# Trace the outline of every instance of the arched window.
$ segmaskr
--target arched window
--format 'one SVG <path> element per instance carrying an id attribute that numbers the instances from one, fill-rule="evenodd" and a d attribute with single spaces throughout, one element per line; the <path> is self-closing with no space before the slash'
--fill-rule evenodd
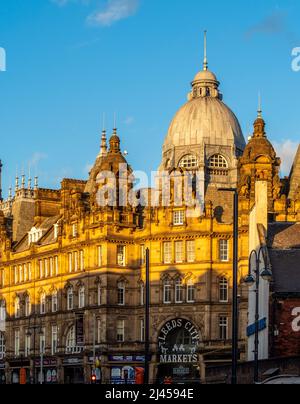
<path id="1" fill-rule="evenodd" d="M 46 313 L 46 295 L 44 291 L 42 294 L 41 292 L 40 301 L 40 314 L 42 315 Z"/>
<path id="2" fill-rule="evenodd" d="M 195 301 L 195 287 L 194 283 L 192 279 L 189 279 L 187 283 L 187 303 L 194 303 Z"/>
<path id="3" fill-rule="evenodd" d="M 78 303 L 79 309 L 81 309 L 85 307 L 85 288 L 86 287 L 82 286 L 79 288 Z"/>
<path id="4" fill-rule="evenodd" d="M 66 349 L 67 353 L 71 353 L 74 352 L 76 345 L 75 328 L 75 326 L 72 326 L 69 330 L 66 339 Z"/>
<path id="5" fill-rule="evenodd" d="M 0 332 L 0 359 L 4 359 L 3 358 L 5 354 L 5 334 L 2 332 Z"/>
<path id="6" fill-rule="evenodd" d="M 69 287 L 67 293 L 67 310 L 71 311 L 72 309 L 73 311 L 74 303 L 74 297 L 73 288 L 71 287 Z"/>
<path id="7" fill-rule="evenodd" d="M 229 286 L 228 281 L 226 277 L 221 277 L 219 281 L 219 298 L 220 302 L 225 303 L 229 302 L 228 301 L 228 297 L 229 295 L 228 290 Z"/>
<path id="8" fill-rule="evenodd" d="M 51 298 L 51 307 L 52 313 L 56 313 L 58 309 L 58 293 L 55 289 L 55 291 L 53 291 Z"/>
<path id="9" fill-rule="evenodd" d="M 211 169 L 228 169 L 228 165 L 227 161 L 223 156 L 219 154 L 216 154 L 209 158 L 208 167 Z"/>
<path id="10" fill-rule="evenodd" d="M 175 303 L 183 303 L 183 283 L 181 279 L 177 279 L 175 283 Z"/>
<path id="11" fill-rule="evenodd" d="M 20 298 L 18 297 L 16 297 L 15 302 L 15 317 L 18 318 L 20 317 Z"/>
<path id="12" fill-rule="evenodd" d="M 172 300 L 171 291 L 171 281 L 168 279 L 167 278 L 164 282 L 163 289 L 163 298 L 164 304 L 171 304 Z"/>
<path id="13" fill-rule="evenodd" d="M 31 302 L 30 297 L 28 294 L 25 298 L 25 316 L 28 317 L 31 315 Z"/>
<path id="14" fill-rule="evenodd" d="M 197 156 L 193 155 L 186 155 L 180 160 L 179 165 L 180 168 L 191 169 L 199 167 L 197 166 L 199 165 Z"/>

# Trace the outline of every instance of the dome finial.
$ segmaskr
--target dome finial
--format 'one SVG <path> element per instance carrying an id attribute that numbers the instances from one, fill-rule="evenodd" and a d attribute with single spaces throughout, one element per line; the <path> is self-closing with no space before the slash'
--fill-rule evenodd
<path id="1" fill-rule="evenodd" d="M 208 66 L 207 53 L 207 30 L 205 30 L 204 33 L 204 55 L 203 70 L 206 71 L 208 70 Z"/>
<path id="2" fill-rule="evenodd" d="M 107 139 L 106 135 L 105 120 L 105 113 L 103 113 L 103 127 L 101 140 L 100 155 L 98 156 L 103 157 L 107 155 Z"/>
<path id="3" fill-rule="evenodd" d="M 258 118 L 262 118 L 262 103 L 261 94 L 259 91 L 258 96 Z"/>

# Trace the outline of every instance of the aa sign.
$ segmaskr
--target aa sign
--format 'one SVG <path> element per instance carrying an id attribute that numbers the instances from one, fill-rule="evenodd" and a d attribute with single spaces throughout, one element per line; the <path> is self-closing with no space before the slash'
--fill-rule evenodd
<path id="1" fill-rule="evenodd" d="M 295 318 L 292 323 L 292 328 L 294 332 L 299 332 L 300 330 L 300 307 L 296 308 L 294 308 L 292 312 L 292 316 L 295 317 Z"/>

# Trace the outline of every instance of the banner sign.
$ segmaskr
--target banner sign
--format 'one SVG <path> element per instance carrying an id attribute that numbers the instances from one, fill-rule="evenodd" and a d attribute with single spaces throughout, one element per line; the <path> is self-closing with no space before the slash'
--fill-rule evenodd
<path id="1" fill-rule="evenodd" d="M 200 336 L 197 328 L 189 321 L 181 318 L 172 320 L 165 324 L 160 333 L 158 340 L 160 355 L 160 363 L 167 364 L 173 363 L 178 364 L 190 364 L 198 362 L 198 349 L 200 341 Z"/>
<path id="2" fill-rule="evenodd" d="M 76 319 L 76 345 L 79 346 L 83 346 L 84 344 L 84 316 L 82 315 L 78 315 Z"/>

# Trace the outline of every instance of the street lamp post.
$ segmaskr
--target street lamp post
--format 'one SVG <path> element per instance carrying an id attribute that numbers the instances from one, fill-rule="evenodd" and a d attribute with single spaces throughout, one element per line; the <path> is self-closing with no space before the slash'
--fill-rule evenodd
<path id="1" fill-rule="evenodd" d="M 239 350 L 238 345 L 238 332 L 239 328 L 238 303 L 238 238 L 239 234 L 238 227 L 238 190 L 235 188 L 221 188 L 217 191 L 226 192 L 230 192 L 234 194 L 234 211 L 233 215 L 234 223 L 234 229 L 233 233 L 234 237 L 233 260 L 233 280 L 232 303 L 232 374 L 231 383 L 236 386 L 237 382 L 238 353 Z"/>
<path id="2" fill-rule="evenodd" d="M 26 335 L 30 337 L 32 336 L 32 330 L 33 332 L 33 384 L 36 384 L 36 367 L 35 363 L 36 357 L 36 331 L 39 330 L 39 335 L 42 336 L 43 334 L 43 332 L 41 326 L 35 325 L 29 327 Z M 41 356 L 41 360 L 43 360 L 43 357 L 42 352 L 40 352 Z M 42 364 L 41 362 L 41 366 L 42 368 Z"/>
<path id="3" fill-rule="evenodd" d="M 145 365 L 144 380 L 144 384 L 148 385 L 149 383 L 149 367 L 150 345 L 150 251 L 147 247 L 146 252 L 146 272 L 145 295 Z"/>
<path id="4" fill-rule="evenodd" d="M 270 282 L 272 278 L 272 272 L 269 265 L 266 267 L 264 255 L 265 247 L 261 247 L 258 252 L 255 250 L 252 251 L 249 257 L 249 273 L 246 279 L 245 278 L 245 283 L 250 287 L 255 286 L 255 331 L 254 354 L 254 382 L 257 383 L 259 382 L 259 324 L 260 320 L 259 305 L 259 296 L 260 278 L 268 282 Z M 263 270 L 260 269 L 261 263 L 261 258 L 264 258 L 264 262 L 265 266 Z M 255 259 L 255 267 L 252 272 L 252 266 L 253 256 Z"/>

